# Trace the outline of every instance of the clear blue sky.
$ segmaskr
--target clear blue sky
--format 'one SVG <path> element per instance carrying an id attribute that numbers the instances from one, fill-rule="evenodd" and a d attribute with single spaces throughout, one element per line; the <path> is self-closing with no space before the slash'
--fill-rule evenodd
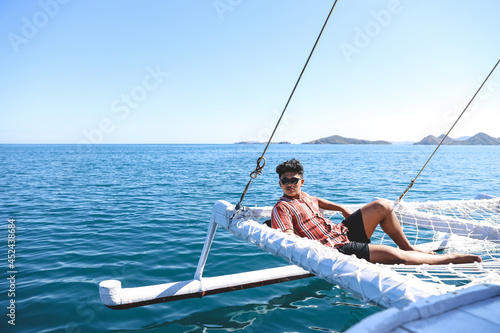
<path id="1" fill-rule="evenodd" d="M 333 1 L 260 0 L 152 1 L 110 1 L 42 0 L 38 1 L 2 1 L 0 5 L 0 92 L 1 96 L 0 143 L 228 143 L 247 140 L 266 141 L 286 101 L 324 21 Z M 299 143 L 335 134 L 363 139 L 418 140 L 429 134 L 437 135 L 446 132 L 500 56 L 500 2 L 496 0 L 352 1 L 340 0 L 276 136 L 276 140 L 284 140 Z M 476 103 L 450 136 L 457 137 L 483 132 L 500 138 L 500 67 Z"/>

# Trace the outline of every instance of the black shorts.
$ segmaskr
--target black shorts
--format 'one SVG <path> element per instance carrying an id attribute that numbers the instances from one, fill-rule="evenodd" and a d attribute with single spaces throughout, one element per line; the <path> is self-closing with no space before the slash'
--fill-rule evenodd
<path id="1" fill-rule="evenodd" d="M 339 248 L 338 247 L 338 251 L 344 254 L 349 255 L 353 254 L 357 257 L 361 259 L 370 260 L 370 256 L 368 243 L 370 243 L 370 240 L 367 236 L 365 231 L 364 226 L 362 215 L 360 210 L 357 210 L 353 213 L 342 222 L 348 229 L 347 236 L 351 242 Z"/>

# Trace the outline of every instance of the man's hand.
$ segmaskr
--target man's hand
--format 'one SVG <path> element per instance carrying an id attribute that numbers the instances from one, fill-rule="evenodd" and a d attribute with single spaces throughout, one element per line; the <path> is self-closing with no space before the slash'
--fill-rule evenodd
<path id="1" fill-rule="evenodd" d="M 342 214 L 345 219 L 353 213 L 350 210 L 343 206 L 327 200 L 322 198 L 317 198 L 319 207 L 326 210 L 335 211 L 340 211 Z"/>
<path id="2" fill-rule="evenodd" d="M 341 212 L 344 218 L 350 217 L 349 216 L 353 213 L 350 210 L 344 207 L 343 208 L 342 206 L 343 210 L 341 210 Z"/>

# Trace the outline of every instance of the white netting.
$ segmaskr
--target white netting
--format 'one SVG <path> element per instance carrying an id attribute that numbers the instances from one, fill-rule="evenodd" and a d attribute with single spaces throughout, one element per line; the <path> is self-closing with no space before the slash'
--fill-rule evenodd
<path id="1" fill-rule="evenodd" d="M 423 289 L 428 290 L 440 290 L 446 292 L 460 286 L 468 286 L 485 282 L 500 283 L 500 197 L 491 199 L 453 201 L 401 203 L 394 206 L 394 210 L 401 222 L 405 233 L 412 244 L 425 248 L 437 250 L 441 253 L 467 253 L 479 255 L 484 259 L 482 263 L 435 265 L 376 265 L 393 272 L 398 273 L 408 281 L 417 279 L 425 283 Z M 252 220 L 258 220 L 262 222 L 270 217 L 271 207 L 249 209 L 245 214 L 250 214 Z M 372 243 L 396 246 L 388 236 L 381 230 L 376 230 L 372 238 Z M 259 238 L 258 246 L 270 252 L 267 243 L 266 237 Z M 337 214 L 326 212 L 327 217 L 336 222 L 340 222 L 343 218 Z M 253 235 L 245 235 L 246 231 L 238 237 L 248 240 L 252 239 Z M 334 275 L 351 273 L 334 271 Z M 353 205 L 348 208 L 356 209 L 361 206 Z M 334 278 L 331 282 L 339 283 Z M 242 219 L 249 219 L 248 215 Z M 359 287 L 363 290 L 363 283 Z M 355 293 L 360 294 L 360 289 Z"/>
<path id="2" fill-rule="evenodd" d="M 390 265 L 391 269 L 406 274 L 411 274 L 425 281 L 443 284 L 463 285 L 478 280 L 487 279 L 493 275 L 500 274 L 500 197 L 491 199 L 420 202 L 404 202 L 394 205 L 394 210 L 403 227 L 404 231 L 411 243 L 429 249 L 436 250 L 440 253 L 466 253 L 479 255 L 483 258 L 483 263 L 465 264 L 431 265 Z M 372 243 L 396 246 L 392 240 L 382 231 L 378 228 L 372 237 Z M 330 219 L 335 217 L 329 214 Z"/>
<path id="3" fill-rule="evenodd" d="M 406 267 L 395 266 L 393 269 L 400 272 L 408 272 L 424 280 L 445 284 L 451 284 L 460 285 L 487 280 L 491 277 L 495 278 L 500 272 L 500 198 L 493 199 L 408 203 L 404 203 L 395 206 L 395 212 L 402 224 L 405 232 L 416 244 L 431 242 L 442 243 L 444 253 L 448 252 L 467 253 L 479 255 L 483 258 L 483 263 L 429 266 L 429 265 Z M 387 237 L 380 237 L 381 243 L 387 242 Z"/>

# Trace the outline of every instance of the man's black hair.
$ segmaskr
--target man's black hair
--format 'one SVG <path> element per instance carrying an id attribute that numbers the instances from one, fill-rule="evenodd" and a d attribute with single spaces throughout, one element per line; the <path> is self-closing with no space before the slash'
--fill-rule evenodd
<path id="1" fill-rule="evenodd" d="M 276 171 L 281 179 L 282 175 L 288 172 L 294 172 L 298 174 L 302 177 L 304 173 L 304 169 L 299 160 L 295 159 L 291 159 L 291 160 L 283 162 L 277 166 Z"/>

